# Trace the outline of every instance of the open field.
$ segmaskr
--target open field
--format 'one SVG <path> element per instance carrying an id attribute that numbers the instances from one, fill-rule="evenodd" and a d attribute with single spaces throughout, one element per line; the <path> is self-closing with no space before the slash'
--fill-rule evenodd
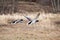
<path id="1" fill-rule="evenodd" d="M 39 19 L 39 22 L 32 25 L 27 25 L 28 21 L 26 18 L 24 18 L 24 16 L 20 14 L 21 15 L 16 14 L 15 16 L 13 15 L 0 15 L 0 40 L 60 40 L 60 15 L 59 17 L 60 14 L 46 14 L 42 13 L 42 15 L 41 13 L 38 19 Z M 24 19 L 24 21 L 23 23 L 15 24 L 11 24 L 8 22 L 14 19 L 15 21 L 16 17 L 18 19 L 22 19 L 20 18 Z M 29 13 L 28 16 L 32 17 L 33 19 L 34 17 L 37 13 L 33 14 L 31 14 Z"/>
<path id="2" fill-rule="evenodd" d="M 21 4 L 16 5 L 20 7 L 17 7 L 17 9 L 21 8 L 20 9 L 17 13 L 14 14 L 14 13 L 10 15 L 10 14 L 7 13 L 6 15 L 0 15 L 0 40 L 60 40 L 60 14 L 59 13 L 57 14 L 49 13 L 45 13 L 44 10 L 42 9 L 41 8 L 42 7 L 43 9 L 44 7 L 41 6 L 41 7 L 40 6 L 34 3 L 34 4 L 27 2 L 28 3 L 24 2 L 21 2 Z M 40 15 L 38 19 L 39 19 L 39 22 L 31 25 L 27 25 L 28 21 L 24 16 L 28 16 L 32 18 L 33 19 L 39 12 L 40 14 Z M 17 19 L 23 19 L 24 20 L 23 23 L 14 24 L 10 24 L 10 23 L 12 20 L 16 20 Z M 44 8 L 46 9 L 45 10 L 45 11 L 49 9 Z M 42 10 L 43 10 L 44 11 L 40 11 Z M 49 6 L 47 7 L 49 8 Z"/>

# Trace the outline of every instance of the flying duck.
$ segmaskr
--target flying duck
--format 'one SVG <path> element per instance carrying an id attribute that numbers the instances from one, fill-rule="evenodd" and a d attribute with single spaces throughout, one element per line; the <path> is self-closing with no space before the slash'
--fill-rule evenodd
<path id="1" fill-rule="evenodd" d="M 18 19 L 11 22 L 11 24 L 13 24 L 22 23 L 23 21 L 23 19 Z"/>
<path id="2" fill-rule="evenodd" d="M 40 13 L 38 13 L 36 17 L 33 19 L 30 18 L 26 16 L 23 16 L 29 20 L 28 25 L 31 24 L 38 22 L 40 21 L 36 19 L 39 17 Z"/>

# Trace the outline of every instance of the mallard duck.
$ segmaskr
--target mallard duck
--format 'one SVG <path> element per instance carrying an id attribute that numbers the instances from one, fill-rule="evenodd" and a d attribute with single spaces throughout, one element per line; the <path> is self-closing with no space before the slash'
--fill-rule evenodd
<path id="1" fill-rule="evenodd" d="M 23 21 L 23 19 L 18 19 L 11 22 L 11 24 L 13 24 L 22 23 Z"/>
<path id="2" fill-rule="evenodd" d="M 30 18 L 26 16 L 23 16 L 29 20 L 28 25 L 31 24 L 38 22 L 40 21 L 36 19 L 39 17 L 40 13 L 38 13 L 36 17 L 33 19 Z"/>

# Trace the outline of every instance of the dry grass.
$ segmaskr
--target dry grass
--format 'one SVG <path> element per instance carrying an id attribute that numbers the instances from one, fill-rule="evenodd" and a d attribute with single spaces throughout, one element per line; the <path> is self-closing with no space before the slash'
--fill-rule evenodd
<path id="1" fill-rule="evenodd" d="M 60 14 L 54 14 L 50 13 L 52 14 L 48 13 L 45 14 L 45 12 L 41 12 L 40 9 L 41 9 L 40 6 L 34 3 L 35 4 L 31 3 L 27 2 L 28 3 L 25 2 L 21 2 L 23 3 L 19 4 L 19 8 L 17 6 L 18 10 L 20 7 L 21 10 L 18 11 L 22 11 L 20 13 L 16 13 L 11 15 L 7 14 L 8 15 L 0 15 L 0 40 L 60 40 L 60 23 L 57 22 L 60 22 Z M 26 15 L 32 18 L 33 19 L 37 14 L 38 12 L 39 14 L 39 10 L 41 14 L 38 19 L 39 19 L 39 22 L 31 25 L 27 25 L 28 21 L 24 16 L 25 15 Z M 20 18 L 24 19 L 24 22 L 23 23 L 13 24 L 8 23 L 12 21 L 13 20 L 20 19 L 22 19 Z"/>
<path id="2" fill-rule="evenodd" d="M 59 17 L 60 14 L 44 14 L 44 12 L 42 13 L 41 14 L 38 19 L 39 19 L 39 22 L 32 25 L 27 25 L 28 20 L 27 22 L 26 17 L 25 19 L 23 15 L 26 15 L 27 14 L 19 14 L 7 15 L 0 15 L 0 40 L 60 40 L 60 26 L 59 25 L 54 22 L 56 22 L 60 20 L 60 15 Z M 25 20 L 24 23 L 16 24 L 9 24 L 8 22 L 12 20 L 18 19 L 22 19 L 21 18 Z M 29 12 L 27 15 L 29 16 L 33 18 L 35 17 L 33 16 L 37 16 L 35 15 L 39 12 L 35 13 L 31 14 L 33 13 L 30 14 Z"/>

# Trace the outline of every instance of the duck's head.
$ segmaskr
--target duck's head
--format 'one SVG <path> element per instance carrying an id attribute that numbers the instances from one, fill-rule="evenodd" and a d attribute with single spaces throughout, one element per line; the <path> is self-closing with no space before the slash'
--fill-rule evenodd
<path id="1" fill-rule="evenodd" d="M 19 20 L 22 21 L 23 21 L 23 19 Z"/>
<path id="2" fill-rule="evenodd" d="M 39 22 L 39 20 L 36 20 L 36 22 Z"/>

